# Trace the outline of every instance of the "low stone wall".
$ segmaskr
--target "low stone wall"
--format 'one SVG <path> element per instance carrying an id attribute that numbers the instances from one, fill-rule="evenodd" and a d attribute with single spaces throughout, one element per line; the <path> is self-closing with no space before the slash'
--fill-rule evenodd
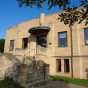
<path id="1" fill-rule="evenodd" d="M 37 84 L 40 83 L 47 81 L 48 81 L 48 71 L 49 69 L 47 64 L 42 61 L 38 60 L 36 61 L 35 59 L 31 59 L 25 58 L 23 62 L 20 62 L 15 56 L 8 54 L 3 54 L 5 55 L 1 55 L 0 58 L 0 75 L 1 79 L 4 79 L 5 77 L 9 77 L 18 82 L 23 86 L 27 88 L 29 88 L 29 86 L 32 86 Z"/>
<path id="2" fill-rule="evenodd" d="M 48 81 L 48 65 L 41 61 L 31 60 L 30 61 L 31 63 L 30 64 L 26 64 L 24 63 L 20 64 L 17 68 L 17 71 L 15 72 L 17 72 L 15 76 L 13 78 L 21 84 L 21 85 L 26 87 L 27 88 L 30 86 L 35 85 L 42 82 Z"/>
<path id="3" fill-rule="evenodd" d="M 0 57 L 0 80 L 2 80 L 7 76 L 11 76 L 11 74 L 13 74 L 16 70 L 17 65 L 21 64 L 20 63 L 16 57 L 10 54 L 1 54 Z"/>

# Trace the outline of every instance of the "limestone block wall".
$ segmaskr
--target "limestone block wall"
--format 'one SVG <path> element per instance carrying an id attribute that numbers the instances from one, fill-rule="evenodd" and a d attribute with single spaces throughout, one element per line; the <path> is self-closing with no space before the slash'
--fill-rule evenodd
<path id="1" fill-rule="evenodd" d="M 87 28 L 88 26 L 87 24 L 86 26 L 83 24 L 79 24 L 78 26 L 77 24 L 77 29 L 78 33 L 77 31 L 78 35 L 78 37 L 79 45 L 78 43 L 79 50 L 78 50 L 80 54 L 80 56 L 84 57 L 83 56 L 85 57 L 86 55 L 88 58 L 88 46 L 86 45 L 85 45 L 84 32 L 84 28 Z"/>
<path id="2" fill-rule="evenodd" d="M 88 57 L 84 57 L 86 58 L 83 58 L 83 69 L 82 67 L 83 73 L 83 78 L 88 79 Z"/>
<path id="3" fill-rule="evenodd" d="M 44 61 L 50 65 L 50 74 L 57 75 L 67 76 L 71 76 L 71 71 L 70 73 L 66 73 L 62 72 L 63 73 L 57 73 L 56 70 L 56 59 L 69 59 L 70 61 L 71 62 L 70 55 L 71 57 L 71 51 L 70 30 L 68 26 L 69 25 L 64 25 L 64 24 L 58 21 L 58 14 L 56 13 L 51 15 L 45 16 L 42 13 L 42 17 L 29 21 L 24 22 L 13 27 L 8 30 L 7 30 L 5 46 L 5 53 L 13 53 L 13 51 L 9 51 L 10 44 L 10 40 L 15 40 L 15 48 L 19 48 L 19 50 L 17 50 L 15 54 L 17 55 L 18 54 L 24 56 L 24 55 L 29 56 L 35 56 Z M 73 31 L 72 29 L 73 51 L 73 63 L 74 77 L 77 78 L 85 78 L 86 76 L 86 74 L 85 69 L 88 68 L 87 61 L 88 63 L 88 60 L 84 57 L 88 58 L 88 46 L 85 45 L 84 38 L 84 28 L 87 27 L 88 27 L 88 25 L 86 26 L 83 24 L 77 24 L 77 23 L 72 27 Z M 33 27 L 42 26 L 40 25 L 48 26 L 50 27 L 50 31 L 47 36 L 47 42 L 48 40 L 47 47 L 46 51 L 41 51 L 45 49 L 36 46 L 36 38 L 28 33 L 28 30 Z M 67 47 L 63 48 L 58 46 L 58 32 L 64 32 L 62 31 L 67 31 L 67 43 L 68 43 Z M 30 42 L 29 40 L 28 47 L 28 49 L 24 50 L 22 48 L 22 39 L 26 37 L 30 38 L 32 38 Z M 63 71 L 63 67 L 64 63 L 62 63 L 62 69 Z M 71 63 L 70 64 L 70 70 L 71 68 Z M 37 53 L 39 55 L 36 55 L 36 51 Z"/>
<path id="4" fill-rule="evenodd" d="M 19 63 L 19 62 L 16 57 L 11 55 L 12 54 L 3 54 L 1 55 L 0 56 L 0 80 L 5 78 L 7 76 L 12 76 L 12 74 L 15 70 L 16 72 L 15 68 Z"/>

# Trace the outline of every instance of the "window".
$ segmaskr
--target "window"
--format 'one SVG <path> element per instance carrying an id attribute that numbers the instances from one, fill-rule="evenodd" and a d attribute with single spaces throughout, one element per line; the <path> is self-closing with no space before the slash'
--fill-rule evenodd
<path id="1" fill-rule="evenodd" d="M 69 59 L 64 59 L 64 72 L 70 72 L 70 70 Z"/>
<path id="2" fill-rule="evenodd" d="M 56 70 L 57 72 L 61 72 L 61 59 L 57 59 L 56 62 Z"/>
<path id="3" fill-rule="evenodd" d="M 85 28 L 84 31 L 84 35 L 85 45 L 88 45 L 88 28 Z"/>
<path id="4" fill-rule="evenodd" d="M 28 47 L 28 38 L 23 38 L 22 43 L 22 48 L 24 49 Z"/>
<path id="5" fill-rule="evenodd" d="M 38 35 L 36 40 L 37 44 L 41 46 L 42 47 L 47 47 L 47 36 L 45 35 Z"/>
<path id="6" fill-rule="evenodd" d="M 58 41 L 59 47 L 67 47 L 67 32 L 59 32 L 58 35 Z"/>
<path id="7" fill-rule="evenodd" d="M 8 50 L 12 51 L 14 48 L 14 40 L 10 40 L 10 49 Z"/>

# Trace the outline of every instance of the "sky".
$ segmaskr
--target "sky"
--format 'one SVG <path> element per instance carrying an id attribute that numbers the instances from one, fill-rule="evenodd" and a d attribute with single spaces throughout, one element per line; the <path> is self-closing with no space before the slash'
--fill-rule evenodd
<path id="1" fill-rule="evenodd" d="M 45 8 L 39 9 L 35 7 L 36 8 L 24 7 L 19 7 L 17 2 L 15 1 L 17 0 L 0 0 L 0 38 L 5 38 L 5 35 L 8 28 L 12 26 L 16 26 L 15 25 L 27 20 L 29 20 L 39 17 L 40 13 L 45 13 L 46 15 L 58 12 L 59 10 L 60 9 L 56 7 L 51 9 L 51 11 L 50 9 L 49 11 L 47 6 L 43 7 Z M 74 3 L 77 4 L 77 1 L 79 0 L 74 0 Z"/>

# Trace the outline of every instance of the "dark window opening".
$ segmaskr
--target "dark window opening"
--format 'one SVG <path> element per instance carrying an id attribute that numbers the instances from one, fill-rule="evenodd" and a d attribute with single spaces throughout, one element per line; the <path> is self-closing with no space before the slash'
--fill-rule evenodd
<path id="1" fill-rule="evenodd" d="M 24 49 L 28 47 L 28 38 L 23 38 L 22 43 L 22 48 Z"/>
<path id="2" fill-rule="evenodd" d="M 12 51 L 14 48 L 14 40 L 10 40 L 10 49 L 8 50 Z"/>
<path id="3" fill-rule="evenodd" d="M 56 70 L 57 72 L 61 72 L 61 59 L 57 59 L 56 62 Z"/>
<path id="4" fill-rule="evenodd" d="M 58 35 L 58 43 L 59 47 L 67 47 L 67 32 L 59 32 Z"/>
<path id="5" fill-rule="evenodd" d="M 88 28 L 85 28 L 84 31 L 84 35 L 85 45 L 88 45 Z"/>
<path id="6" fill-rule="evenodd" d="M 70 70 L 69 59 L 64 59 L 64 72 L 70 72 Z"/>
<path id="7" fill-rule="evenodd" d="M 45 35 L 38 35 L 36 41 L 38 46 L 39 45 L 42 47 L 47 47 L 47 36 Z"/>

